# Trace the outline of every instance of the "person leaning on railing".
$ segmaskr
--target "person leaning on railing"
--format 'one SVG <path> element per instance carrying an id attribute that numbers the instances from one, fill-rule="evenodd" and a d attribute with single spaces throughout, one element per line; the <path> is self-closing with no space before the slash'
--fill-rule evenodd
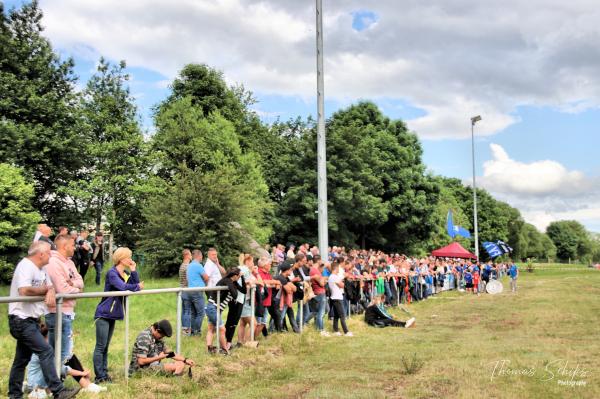
<path id="1" fill-rule="evenodd" d="M 41 368 L 45 381 L 56 398 L 70 398 L 75 396 L 79 390 L 78 388 L 71 389 L 65 387 L 59 378 L 53 361 L 54 351 L 42 335 L 40 329 L 40 318 L 47 310 L 46 305 L 55 305 L 55 292 L 50 277 L 45 273 L 44 266 L 49 262 L 51 247 L 49 243 L 42 241 L 34 241 L 28 249 L 28 256 L 20 261 L 13 274 L 10 290 L 10 297 L 25 296 L 45 296 L 45 302 L 13 302 L 9 304 L 8 313 L 10 334 L 16 339 L 15 355 L 9 378 L 9 390 L 8 394 L 10 398 L 21 398 L 23 394 L 22 387 L 26 367 L 29 363 L 33 354 L 38 355 Z"/>
<path id="2" fill-rule="evenodd" d="M 124 316 L 124 309 L 126 298 L 118 296 L 116 297 L 104 297 L 97 306 L 95 314 L 96 336 L 96 343 L 93 355 L 93 359 L 95 376 L 95 383 L 101 383 L 112 382 L 112 379 L 108 373 L 108 349 L 114 330 L 116 320 L 123 320 Z M 119 291 L 138 291 L 144 289 L 144 283 L 139 281 L 139 276 L 136 270 L 136 263 L 131 259 L 132 255 L 131 250 L 125 247 L 120 247 L 114 253 L 112 257 L 114 266 L 106 273 L 104 292 Z"/>

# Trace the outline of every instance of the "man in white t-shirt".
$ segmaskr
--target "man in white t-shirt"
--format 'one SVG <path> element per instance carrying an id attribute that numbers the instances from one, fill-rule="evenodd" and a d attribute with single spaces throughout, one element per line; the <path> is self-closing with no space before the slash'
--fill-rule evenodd
<path id="1" fill-rule="evenodd" d="M 345 319 L 345 315 L 346 313 L 343 306 L 343 299 L 344 277 L 339 275 L 340 264 L 336 258 L 331 265 L 331 274 L 328 279 L 328 283 L 331 295 L 330 297 L 333 310 L 333 335 L 342 335 L 338 330 L 338 321 L 340 321 L 345 335 L 348 336 L 354 336 L 348 330 Z"/>
<path id="2" fill-rule="evenodd" d="M 75 397 L 80 388 L 71 389 L 65 388 L 58 376 L 54 363 L 54 351 L 41 334 L 39 321 L 41 316 L 47 312 L 47 306 L 55 306 L 55 293 L 50 279 L 43 268 L 49 261 L 51 247 L 47 242 L 37 241 L 32 243 L 28 251 L 28 256 L 20 261 L 15 270 L 11 284 L 10 297 L 27 296 L 45 296 L 45 302 L 16 302 L 9 304 L 9 327 L 11 335 L 17 340 L 15 355 L 9 378 L 9 397 L 21 398 L 25 370 L 33 354 L 38 355 L 44 378 L 55 397 L 63 399 Z"/>
<path id="3" fill-rule="evenodd" d="M 208 275 L 207 287 L 215 287 L 222 276 L 226 274 L 225 270 L 219 263 L 217 250 L 214 248 L 209 248 L 207 255 L 208 258 L 204 266 L 205 273 Z"/>

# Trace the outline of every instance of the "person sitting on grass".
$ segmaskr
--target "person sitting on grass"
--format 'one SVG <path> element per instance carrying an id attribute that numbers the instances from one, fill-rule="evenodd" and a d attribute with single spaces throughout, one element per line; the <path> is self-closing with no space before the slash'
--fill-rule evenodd
<path id="1" fill-rule="evenodd" d="M 408 328 L 414 325 L 415 320 L 414 316 L 405 322 L 395 320 L 385 309 L 384 305 L 385 299 L 385 295 L 378 295 L 374 298 L 374 302 L 368 306 L 365 312 L 365 322 L 369 325 L 376 327 L 386 327 L 390 326 L 395 327 L 401 327 Z"/>
<path id="2" fill-rule="evenodd" d="M 51 394 L 43 374 L 39 357 L 35 354 L 33 354 L 27 369 L 27 374 L 26 391 L 30 392 L 27 398 L 47 398 Z M 106 388 L 91 382 L 90 377 L 91 371 L 88 369 L 84 369 L 76 355 L 72 354 L 63 366 L 63 372 L 73 377 L 79 384 L 82 388 L 80 392 L 94 393 L 98 393 L 108 390 Z M 40 327 L 40 332 L 46 341 L 48 341 L 48 328 L 43 323 Z"/>
<path id="3" fill-rule="evenodd" d="M 132 356 L 129 368 L 129 374 L 132 375 L 139 371 L 143 372 L 148 371 L 152 373 L 159 374 L 180 376 L 183 374 L 185 366 L 194 366 L 195 362 L 169 350 L 163 341 L 163 337 L 172 337 L 172 328 L 169 321 L 164 319 L 155 323 L 141 332 L 136 339 L 133 347 Z M 160 363 L 164 358 L 172 358 L 174 362 Z"/>

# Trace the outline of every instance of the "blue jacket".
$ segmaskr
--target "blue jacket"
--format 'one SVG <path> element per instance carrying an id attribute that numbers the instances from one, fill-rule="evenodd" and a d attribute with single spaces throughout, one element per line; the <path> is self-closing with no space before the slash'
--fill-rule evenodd
<path id="1" fill-rule="evenodd" d="M 137 271 L 132 271 L 126 283 L 114 266 L 106 273 L 105 285 L 104 292 L 119 291 L 140 291 L 138 284 L 140 281 Z M 101 318 L 115 320 L 122 320 L 124 317 L 124 306 L 126 298 L 124 297 L 106 297 L 101 300 L 96 309 L 94 319 Z"/>

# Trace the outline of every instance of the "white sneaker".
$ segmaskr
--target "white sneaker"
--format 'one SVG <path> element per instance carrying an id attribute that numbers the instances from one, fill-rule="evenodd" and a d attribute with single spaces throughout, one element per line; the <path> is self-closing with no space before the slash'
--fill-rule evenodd
<path id="1" fill-rule="evenodd" d="M 352 332 L 351 333 L 350 331 L 346 333 L 345 336 L 348 337 L 352 337 L 354 336 Z"/>
<path id="2" fill-rule="evenodd" d="M 98 385 L 94 383 L 91 383 L 89 386 L 81 390 L 83 392 L 94 393 L 98 393 L 102 392 L 107 391 L 107 388 L 103 386 Z"/>
<path id="3" fill-rule="evenodd" d="M 334 332 L 333 335 L 336 336 L 342 336 L 342 333 L 338 331 L 339 332 Z"/>
<path id="4" fill-rule="evenodd" d="M 48 397 L 48 396 L 45 390 L 40 388 L 35 388 L 28 396 L 28 398 L 37 399 L 44 399 Z"/>
<path id="5" fill-rule="evenodd" d="M 416 319 L 414 317 L 410 319 L 405 323 L 405 328 L 407 328 L 411 327 L 414 323 Z"/>
<path id="6" fill-rule="evenodd" d="M 320 333 L 320 335 L 326 337 L 330 337 L 331 335 L 330 333 L 324 330 L 323 329 Z"/>

